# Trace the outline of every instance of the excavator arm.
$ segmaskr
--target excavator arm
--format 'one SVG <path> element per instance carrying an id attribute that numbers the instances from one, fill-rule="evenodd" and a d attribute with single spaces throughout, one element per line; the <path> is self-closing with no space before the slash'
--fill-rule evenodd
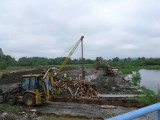
<path id="1" fill-rule="evenodd" d="M 49 100 L 50 95 L 49 91 L 49 87 L 50 85 L 53 86 L 54 82 L 54 77 L 53 79 L 54 75 L 52 74 L 54 74 L 52 69 L 50 68 L 48 68 L 44 75 L 42 79 L 43 79 L 43 84 L 42 85 L 44 92 L 46 96 L 46 99 Z"/>
<path id="2" fill-rule="evenodd" d="M 75 51 L 78 46 L 79 46 L 80 42 L 82 42 L 84 37 L 85 36 L 81 36 L 81 38 L 80 39 L 72 49 L 62 64 L 59 69 L 57 73 L 56 72 L 56 76 L 59 75 L 59 74 L 62 70 L 64 66 L 65 66 L 72 55 Z"/>
<path id="3" fill-rule="evenodd" d="M 50 68 L 48 68 L 43 77 L 43 86 L 44 92 L 46 96 L 47 100 L 48 100 L 50 95 L 49 94 L 49 89 L 47 89 L 47 86 L 51 85 L 52 87 L 54 84 L 54 76 L 55 78 L 58 74 L 59 76 L 59 74 L 62 70 L 64 66 L 65 66 L 72 55 L 78 46 L 79 46 L 80 42 L 82 42 L 84 37 L 85 36 L 81 36 L 81 38 L 80 39 L 72 49 L 62 64 L 57 72 L 55 76 L 54 75 L 53 70 Z M 47 80 L 48 78 L 46 77 L 49 77 L 49 81 Z"/>

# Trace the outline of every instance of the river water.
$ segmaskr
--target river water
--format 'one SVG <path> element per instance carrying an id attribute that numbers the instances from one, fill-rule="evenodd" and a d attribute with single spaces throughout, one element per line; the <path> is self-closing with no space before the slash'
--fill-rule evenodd
<path id="1" fill-rule="evenodd" d="M 145 87 L 150 89 L 154 91 L 156 93 L 160 93 L 160 70 L 148 70 L 143 69 L 139 70 L 139 72 L 141 77 L 141 81 L 140 85 L 142 86 L 146 86 Z"/>
<path id="2" fill-rule="evenodd" d="M 160 93 L 160 70 L 150 70 L 142 69 L 138 71 L 138 73 L 139 74 L 140 74 L 141 79 L 140 84 L 141 86 L 145 86 L 145 87 L 150 89 L 154 91 L 156 93 Z M 128 74 L 125 78 L 126 80 L 130 80 L 132 77 L 132 75 L 135 74 L 137 74 L 137 72 L 133 71 L 133 74 L 129 74 L 129 76 Z"/>

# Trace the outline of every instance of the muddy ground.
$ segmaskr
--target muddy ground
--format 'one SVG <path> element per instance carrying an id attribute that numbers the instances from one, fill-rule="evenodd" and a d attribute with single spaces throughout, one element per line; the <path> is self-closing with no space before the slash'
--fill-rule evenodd
<path id="1" fill-rule="evenodd" d="M 10 84 L 19 82 L 20 79 L 22 75 L 31 74 L 31 73 L 34 74 L 38 73 L 42 73 L 44 71 L 41 69 L 37 69 L 37 70 L 23 71 L 19 72 L 13 71 L 15 72 L 7 73 L 3 74 L 0 78 L 0 85 L 6 84 Z"/>
<path id="2" fill-rule="evenodd" d="M 86 118 L 84 117 L 95 119 L 101 119 L 108 118 L 114 116 L 118 114 L 124 113 L 128 111 L 134 110 L 134 108 L 128 108 L 130 109 L 123 107 L 118 107 L 105 105 L 87 104 L 68 103 L 62 102 L 46 102 L 40 107 L 36 107 L 37 110 L 42 112 L 44 113 L 48 113 L 52 114 L 53 113 L 57 115 L 75 116 L 82 117 Z M 55 112 L 50 112 L 53 111 Z"/>
<path id="3" fill-rule="evenodd" d="M 96 85 L 100 94 L 141 94 L 141 91 L 136 88 L 138 87 L 132 86 L 129 84 L 129 81 L 125 80 L 124 77 L 121 72 L 118 72 L 116 75 L 106 76 L 103 70 L 87 69 L 86 68 L 85 75 L 85 79 L 89 81 L 90 81 Z M 61 75 L 60 74 L 60 78 L 64 72 L 68 74 L 68 76 L 70 76 L 75 79 L 81 79 L 81 69 L 75 69 L 73 70 L 69 70 L 63 71 Z"/>
<path id="4" fill-rule="evenodd" d="M 106 105 L 86 104 L 71 103 L 61 102 L 47 102 L 39 106 L 33 107 L 38 110 L 37 111 L 48 114 L 62 115 L 71 116 L 75 116 L 84 117 L 95 119 L 101 119 L 110 117 L 131 111 L 137 108 L 126 107 L 116 106 Z M 97 87 L 100 94 L 109 94 L 109 95 L 113 94 L 117 95 L 126 94 L 140 94 L 140 92 L 136 87 L 132 86 L 130 86 L 128 81 L 125 80 L 122 74 L 118 73 L 117 75 L 113 76 L 105 76 L 103 70 L 87 69 L 86 70 L 85 76 L 86 75 L 85 79 L 94 83 Z M 21 76 L 21 75 L 33 73 L 41 73 L 45 70 L 43 69 L 40 69 L 36 70 L 28 71 L 9 73 L 11 74 L 5 74 L 1 76 L 0 81 L 0 86 L 3 90 L 4 91 L 9 89 L 12 88 L 17 85 Z M 63 73 L 67 73 L 68 77 L 72 77 L 72 79 L 81 79 L 81 69 L 79 68 L 67 68 L 62 71 L 60 75 L 59 74 L 60 79 L 63 79 Z"/>
<path id="5" fill-rule="evenodd" d="M 123 75 L 120 73 L 116 74 L 118 75 L 110 76 L 105 76 L 103 72 L 104 71 L 97 71 L 96 76 L 97 77 L 90 82 L 92 82 L 96 85 L 99 91 L 99 93 L 104 94 L 139 94 L 142 92 L 135 87 L 136 86 L 131 86 L 129 83 L 129 81 L 125 80 Z"/>
<path id="6" fill-rule="evenodd" d="M 130 83 L 128 81 L 124 79 L 123 75 L 119 73 L 117 75 L 111 76 L 105 76 L 105 75 L 103 70 L 87 69 L 86 68 L 85 76 L 86 74 L 85 79 L 94 83 L 97 87 L 100 94 L 138 94 L 142 93 L 135 87 L 128 84 Z M 14 83 L 20 82 L 19 81 L 22 75 L 29 74 L 41 73 L 46 70 L 44 69 L 35 69 L 37 70 L 26 71 L 16 72 L 5 74 L 2 75 L 0 79 L 0 87 L 4 87 L 2 88 L 6 91 L 7 90 L 3 88 L 6 88 L 6 84 L 8 84 L 7 86 L 12 86 L 13 82 Z M 58 77 L 62 80 L 63 78 L 63 74 L 66 73 L 67 73 L 69 79 L 70 77 L 73 79 L 81 79 L 81 69 L 79 68 L 65 68 Z"/>
<path id="7" fill-rule="evenodd" d="M 81 118 L 88 120 L 101 120 L 115 116 L 121 114 L 135 110 L 137 108 L 125 107 L 120 107 L 105 105 L 87 104 L 68 103 L 62 102 L 46 102 L 38 106 L 37 106 L 29 108 L 25 106 L 22 104 L 17 104 L 21 110 L 22 111 L 18 114 L 14 114 L 8 111 L 2 110 L 0 108 L 0 120 L 37 120 L 42 120 L 41 117 L 43 115 L 48 115 L 62 117 Z M 157 117 L 157 113 L 152 113 L 152 114 L 145 116 L 143 116 L 134 120 L 158 120 Z M 32 111 L 30 112 L 25 112 L 27 111 Z"/>
<path id="8" fill-rule="evenodd" d="M 15 114 L 11 112 L 6 110 L 0 109 L 0 120 L 31 120 L 35 119 L 36 120 L 38 118 L 36 114 L 34 113 L 28 113 L 22 112 L 24 113 L 19 113 Z"/>

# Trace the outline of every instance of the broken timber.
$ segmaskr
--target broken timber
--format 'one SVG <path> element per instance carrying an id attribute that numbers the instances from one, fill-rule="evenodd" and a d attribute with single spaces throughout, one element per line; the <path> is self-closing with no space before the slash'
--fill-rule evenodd
<path id="1" fill-rule="evenodd" d="M 85 80 L 74 80 L 68 81 L 70 80 L 67 80 L 63 81 L 59 81 L 55 82 L 52 90 L 52 93 L 56 94 L 57 93 L 61 93 L 67 95 L 67 97 L 78 98 L 97 98 L 98 96 L 98 92 L 96 86 L 92 83 Z"/>

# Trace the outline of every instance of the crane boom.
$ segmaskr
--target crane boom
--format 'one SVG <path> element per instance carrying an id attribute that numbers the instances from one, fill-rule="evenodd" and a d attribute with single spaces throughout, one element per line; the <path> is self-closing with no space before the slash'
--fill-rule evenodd
<path id="1" fill-rule="evenodd" d="M 59 69 L 56 75 L 58 75 L 66 64 L 76 49 L 79 45 L 81 41 L 83 41 L 84 36 L 80 36 L 82 37 L 80 39 L 72 49 L 62 64 Z"/>

